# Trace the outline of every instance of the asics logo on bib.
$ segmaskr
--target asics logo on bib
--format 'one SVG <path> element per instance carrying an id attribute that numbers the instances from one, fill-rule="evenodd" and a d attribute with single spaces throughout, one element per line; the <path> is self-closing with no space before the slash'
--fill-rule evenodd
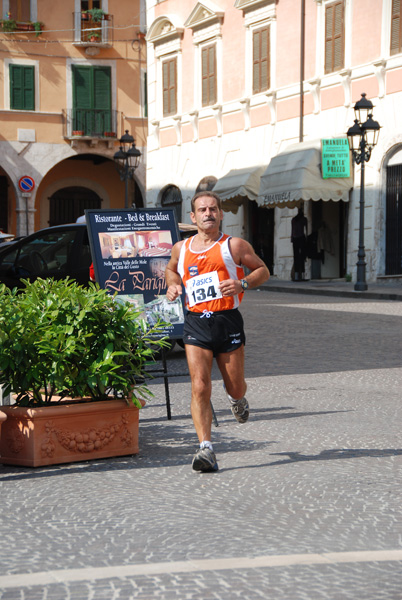
<path id="1" fill-rule="evenodd" d="M 202 286 L 208 283 L 212 283 L 212 277 L 209 277 L 205 278 L 199 279 L 195 282 L 195 286 Z"/>

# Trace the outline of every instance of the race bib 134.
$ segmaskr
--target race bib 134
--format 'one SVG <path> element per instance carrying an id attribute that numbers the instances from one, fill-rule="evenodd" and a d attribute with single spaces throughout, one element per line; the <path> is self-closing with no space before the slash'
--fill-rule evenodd
<path id="1" fill-rule="evenodd" d="M 191 278 L 187 281 L 186 288 L 189 306 L 192 307 L 197 304 L 214 300 L 222 297 L 222 294 L 219 288 L 219 280 L 217 272 L 215 270 L 214 272 L 206 273 Z"/>

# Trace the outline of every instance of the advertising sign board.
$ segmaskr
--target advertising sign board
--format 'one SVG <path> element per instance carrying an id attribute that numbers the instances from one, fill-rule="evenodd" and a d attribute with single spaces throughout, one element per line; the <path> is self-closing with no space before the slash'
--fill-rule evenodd
<path id="1" fill-rule="evenodd" d="M 85 215 L 89 234 L 89 238 L 94 265 L 96 280 L 101 287 L 113 293 L 117 292 L 116 301 L 129 301 L 135 306 L 150 325 L 154 325 L 159 319 L 168 324 L 161 333 L 161 337 L 166 336 L 172 339 L 178 339 L 183 337 L 184 312 L 183 308 L 184 294 L 174 302 L 168 302 L 166 295 L 165 269 L 170 258 L 172 247 L 179 239 L 178 227 L 173 209 L 114 209 L 86 210 Z"/>
<path id="2" fill-rule="evenodd" d="M 350 177 L 350 162 L 351 160 L 348 141 L 346 137 L 344 138 L 322 139 L 322 175 L 323 179 L 338 178 L 346 178 Z"/>

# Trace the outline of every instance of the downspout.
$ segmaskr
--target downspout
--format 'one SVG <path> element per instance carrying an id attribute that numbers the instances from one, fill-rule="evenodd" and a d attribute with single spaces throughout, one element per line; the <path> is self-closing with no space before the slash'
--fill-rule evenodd
<path id="1" fill-rule="evenodd" d="M 300 43 L 300 102 L 299 133 L 299 142 L 303 142 L 304 133 L 303 129 L 304 107 L 304 100 L 303 87 L 305 75 L 305 0 L 301 0 L 301 20 Z"/>

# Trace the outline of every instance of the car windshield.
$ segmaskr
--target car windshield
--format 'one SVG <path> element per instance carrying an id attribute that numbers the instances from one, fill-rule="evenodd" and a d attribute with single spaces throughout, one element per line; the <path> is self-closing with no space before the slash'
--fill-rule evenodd
<path id="1" fill-rule="evenodd" d="M 22 271 L 28 276 L 32 274 L 38 275 L 42 273 L 66 269 L 75 237 L 77 231 L 59 231 L 55 232 L 48 232 L 38 236 L 19 247 L 10 249 L 10 253 L 5 253 L 1 260 L 2 267 L 14 267 Z"/>

